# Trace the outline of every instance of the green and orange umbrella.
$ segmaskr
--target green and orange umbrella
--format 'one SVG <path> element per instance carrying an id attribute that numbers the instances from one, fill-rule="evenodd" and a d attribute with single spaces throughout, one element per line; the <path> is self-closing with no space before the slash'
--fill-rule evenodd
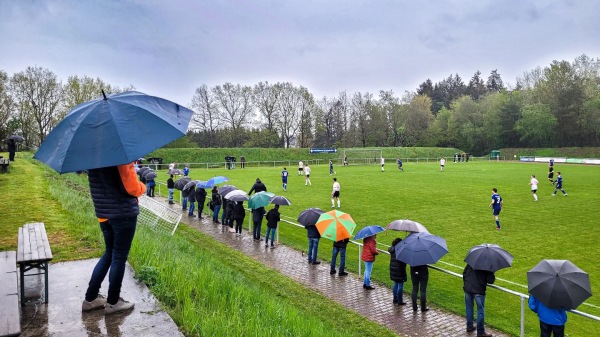
<path id="1" fill-rule="evenodd" d="M 355 222 L 349 214 L 337 210 L 333 210 L 322 214 L 321 214 L 315 225 L 322 237 L 335 241 L 343 240 L 351 237 L 356 227 Z"/>

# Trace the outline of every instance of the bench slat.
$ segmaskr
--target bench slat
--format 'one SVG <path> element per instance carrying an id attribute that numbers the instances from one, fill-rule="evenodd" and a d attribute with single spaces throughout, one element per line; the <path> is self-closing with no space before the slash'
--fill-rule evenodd
<path id="1" fill-rule="evenodd" d="M 31 260 L 35 261 L 36 260 L 40 260 L 40 245 L 42 240 L 40 232 L 38 227 L 33 224 L 29 224 L 28 226 L 30 239 L 31 241 Z"/>
<path id="2" fill-rule="evenodd" d="M 19 233 L 17 257 L 17 263 L 33 261 L 46 261 L 51 260 L 53 256 L 50 247 L 45 228 L 43 223 L 29 223 L 19 228 Z"/>
<path id="3" fill-rule="evenodd" d="M 23 247 L 24 243 L 24 229 L 21 227 L 19 227 L 18 232 L 18 245 L 17 258 L 17 262 L 23 261 L 24 259 L 24 250 L 20 247 Z"/>
<path id="4" fill-rule="evenodd" d="M 17 277 L 16 268 L 16 251 L 8 251 L 6 252 L 0 252 L 0 332 L 0 336 L 16 336 L 20 334 L 20 315 L 18 299 Z"/>
<path id="5" fill-rule="evenodd" d="M 43 248 L 45 255 L 45 259 L 51 260 L 53 257 L 50 247 L 45 228 L 44 224 L 42 223 L 40 227 L 41 234 L 44 239 L 42 242 Z"/>

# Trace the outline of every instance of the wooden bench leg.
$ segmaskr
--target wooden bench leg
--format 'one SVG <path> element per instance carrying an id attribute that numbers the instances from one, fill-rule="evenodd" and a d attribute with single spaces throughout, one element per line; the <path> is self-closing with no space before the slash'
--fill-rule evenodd
<path id="1" fill-rule="evenodd" d="M 24 295 L 25 293 L 24 288 L 25 290 L 24 279 L 24 273 L 25 273 L 23 264 L 19 264 L 20 282 L 20 298 L 21 306 L 25 306 L 25 300 Z"/>
<path id="2" fill-rule="evenodd" d="M 49 300 L 49 292 L 48 273 L 48 262 L 46 262 L 43 264 L 44 268 L 45 284 L 44 283 L 45 291 L 45 303 L 47 304 Z"/>

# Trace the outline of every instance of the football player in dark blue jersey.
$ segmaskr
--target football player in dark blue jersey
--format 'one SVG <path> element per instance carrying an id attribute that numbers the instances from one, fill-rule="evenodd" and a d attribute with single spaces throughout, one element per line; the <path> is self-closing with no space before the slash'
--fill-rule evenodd
<path id="1" fill-rule="evenodd" d="M 561 190 L 561 191 L 563 194 L 563 196 L 567 196 L 567 194 L 563 188 L 562 187 L 563 181 L 560 170 L 556 173 L 558 174 L 557 178 L 555 182 L 555 187 L 554 192 L 552 195 L 552 196 L 556 196 L 557 192 L 557 190 Z"/>
<path id="2" fill-rule="evenodd" d="M 495 229 L 499 230 L 501 229 L 500 222 L 498 217 L 501 211 L 503 203 L 502 197 L 497 193 L 497 189 L 493 187 L 492 191 L 491 204 L 490 202 L 489 207 L 493 209 L 493 213 L 495 220 L 497 228 Z"/>
<path id="3" fill-rule="evenodd" d="M 288 190 L 287 189 L 288 176 L 288 172 L 284 166 L 283 172 L 282 170 L 281 174 L 282 182 L 284 191 Z"/>

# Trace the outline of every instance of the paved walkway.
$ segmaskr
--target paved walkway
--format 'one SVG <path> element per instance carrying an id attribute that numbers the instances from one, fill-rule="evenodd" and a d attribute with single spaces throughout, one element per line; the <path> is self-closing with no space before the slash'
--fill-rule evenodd
<path id="1" fill-rule="evenodd" d="M 391 289 L 384 286 L 377 286 L 375 290 L 369 291 L 362 290 L 362 277 L 352 273 L 345 277 L 329 274 L 329 264 L 322 261 L 320 265 L 309 265 L 303 253 L 281 244 L 275 249 L 266 248 L 263 241 L 258 242 L 253 240 L 252 234 L 245 231 L 242 237 L 237 237 L 228 231 L 229 227 L 225 227 L 205 218 L 201 220 L 196 217 L 188 217 L 186 212 L 181 221 L 217 240 L 234 248 L 289 277 L 309 288 L 314 290 L 373 321 L 385 326 L 403 336 L 476 336 L 476 332 L 466 333 L 466 327 L 465 318 L 442 310 L 434 306 L 429 306 L 430 310 L 425 313 L 413 312 L 411 305 L 401 306 L 393 305 Z M 491 329 L 486 330 L 496 336 L 507 336 Z M 170 205 L 175 209 L 180 209 L 180 204 Z M 155 198 L 163 201 L 167 203 L 165 199 Z M 407 296 L 405 292 L 404 297 L 406 302 Z"/>

